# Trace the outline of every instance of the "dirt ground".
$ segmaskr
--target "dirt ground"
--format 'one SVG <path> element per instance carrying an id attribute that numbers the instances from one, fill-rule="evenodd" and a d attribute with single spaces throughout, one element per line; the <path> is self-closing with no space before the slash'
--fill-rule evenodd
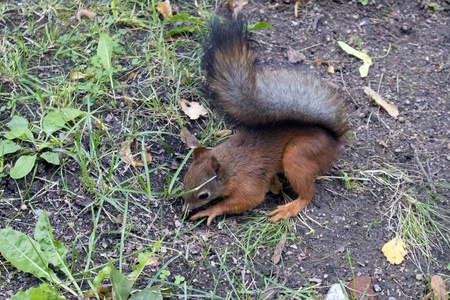
<path id="1" fill-rule="evenodd" d="M 260 66 L 271 69 L 298 69 L 314 73 L 341 88 L 348 105 L 348 115 L 351 125 L 351 138 L 341 158 L 329 172 L 317 180 L 315 198 L 295 224 L 295 239 L 287 241 L 278 264 L 271 263 L 275 245 L 261 245 L 252 252 L 251 270 L 244 266 L 242 227 L 254 217 L 263 216 L 283 201 L 281 196 L 268 195 L 268 200 L 256 208 L 240 215 L 216 218 L 209 228 L 203 223 L 195 228 L 195 222 L 185 221 L 180 228 L 182 199 L 168 199 L 150 204 L 151 214 L 134 205 L 129 208 L 133 224 L 123 255 L 128 254 L 164 237 L 164 258 L 159 265 L 152 266 L 146 273 L 151 278 L 170 258 L 175 258 L 165 269 L 185 277 L 191 287 L 201 291 L 214 292 L 224 298 L 235 289 L 220 268 L 224 248 L 228 249 L 227 267 L 236 278 L 232 281 L 257 292 L 261 284 L 261 274 L 284 286 L 294 290 L 308 286 L 304 278 L 312 284 L 318 284 L 317 295 L 325 295 L 330 286 L 340 280 L 348 282 L 355 276 L 370 275 L 381 289 L 377 299 L 421 299 L 428 291 L 427 282 L 432 275 L 449 276 L 450 250 L 440 235 L 432 237 L 435 242 L 429 257 L 408 255 L 405 261 L 398 265 L 389 264 L 381 251 L 382 246 L 396 235 L 398 218 L 391 205 L 397 199 L 393 192 L 370 175 L 382 177 L 381 170 L 393 175 L 384 177 L 394 185 L 398 183 L 397 194 L 408 193 L 425 202 L 431 190 L 427 175 L 437 189 L 436 205 L 447 210 L 449 206 L 450 131 L 450 0 L 437 1 L 443 10 L 433 11 L 426 1 L 391 1 L 373 0 L 365 7 L 357 1 L 312 0 L 298 8 L 298 17 L 294 16 L 294 2 L 250 0 L 244 8 L 250 23 L 267 22 L 275 29 L 256 30 L 252 35 L 259 49 Z M 33 210 L 20 213 L 20 201 L 0 201 L 0 218 L 2 225 L 32 235 L 38 210 L 46 209 L 50 217 L 56 240 L 73 244 L 82 257 L 92 226 L 91 210 L 83 210 L 92 200 L 89 195 L 80 193 L 80 184 L 75 178 L 82 177 L 80 167 L 75 162 L 66 165 L 68 182 L 62 183 L 60 174 L 51 166 L 40 164 L 29 194 L 41 194 L 31 200 Z M 107 215 L 102 215 L 95 263 L 118 257 L 117 250 L 106 252 L 120 241 L 120 225 Z M 16 270 L 2 261 L 0 299 L 40 282 L 32 276 Z M 375 58 L 366 78 L 361 78 L 358 69 L 363 62 L 341 50 L 336 41 L 343 41 Z M 364 94 L 363 86 L 369 86 L 398 107 L 400 116 L 393 118 Z M 3 199 L 20 199 L 26 190 L 22 181 L 18 185 L 7 176 L 0 181 Z M 160 144 L 151 149 L 154 159 L 153 166 L 165 163 L 169 166 L 181 163 Z M 164 138 L 179 155 L 189 151 L 178 138 Z M 164 172 L 152 174 L 153 189 L 162 187 L 167 178 Z M 269 299 L 281 299 L 285 291 L 275 285 L 265 285 L 264 289 L 276 292 Z M 79 196 L 72 198 L 60 195 L 58 186 L 64 184 Z M 304 55 L 299 62 L 291 63 L 287 55 L 290 48 Z M 344 172 L 357 179 L 349 189 L 342 178 Z M 119 121 L 129 109 L 125 105 L 113 113 Z M 135 263 L 136 257 L 125 258 L 125 270 Z M 193 131 L 201 134 L 202 124 L 192 122 Z M 241 298 L 258 299 L 258 294 L 247 294 Z M 144 288 L 149 280 L 142 280 L 139 287 Z M 2 112 L 0 120 L 5 121 L 8 116 Z M 334 73 L 328 72 L 328 64 L 334 68 Z M 117 175 L 127 178 L 126 170 Z M 293 196 L 286 183 L 285 192 Z M 148 201 L 142 194 L 142 204 Z M 319 65 L 314 60 L 327 62 Z"/>

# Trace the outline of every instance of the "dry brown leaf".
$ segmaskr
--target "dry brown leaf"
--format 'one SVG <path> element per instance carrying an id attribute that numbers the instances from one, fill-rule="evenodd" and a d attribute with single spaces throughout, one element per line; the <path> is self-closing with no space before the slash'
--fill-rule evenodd
<path id="1" fill-rule="evenodd" d="M 446 286 L 445 283 L 442 278 L 438 275 L 434 275 L 433 277 L 432 275 L 431 281 L 430 283 L 433 295 L 433 299 L 436 300 L 447 300 L 449 299 Z"/>
<path id="2" fill-rule="evenodd" d="M 128 77 L 123 83 L 125 86 L 128 82 L 128 81 L 132 80 L 137 77 L 137 73 L 133 72 L 134 73 L 131 73 Z"/>
<path id="3" fill-rule="evenodd" d="M 76 19 L 79 21 L 81 21 L 81 17 L 84 16 L 89 17 L 87 18 L 91 19 L 95 18 L 96 13 L 83 9 L 81 10 L 79 10 L 76 15 Z"/>
<path id="4" fill-rule="evenodd" d="M 182 37 L 174 38 L 171 37 L 163 39 L 163 42 L 168 42 L 183 41 L 187 38 L 186 37 Z M 155 41 L 151 41 L 150 43 L 150 47 L 151 46 L 155 48 L 157 47 L 157 43 Z"/>
<path id="5" fill-rule="evenodd" d="M 227 136 L 232 134 L 232 131 L 230 130 L 220 130 L 216 132 L 216 136 L 219 137 Z"/>
<path id="6" fill-rule="evenodd" d="M 224 4 L 224 8 L 231 10 L 233 9 L 233 4 L 235 0 L 229 0 Z"/>
<path id="7" fill-rule="evenodd" d="M 200 145 L 199 144 L 196 138 L 185 128 L 184 127 L 180 133 L 180 135 L 181 141 L 186 144 L 189 148 L 196 148 Z"/>
<path id="8" fill-rule="evenodd" d="M 280 241 L 279 242 L 276 247 L 274 254 L 272 258 L 272 262 L 275 264 L 276 264 L 280 261 L 281 257 L 281 254 L 286 242 L 286 234 L 283 234 Z"/>
<path id="9" fill-rule="evenodd" d="M 102 286 L 101 286 L 96 289 L 96 291 L 102 300 L 103 298 L 107 299 L 112 298 L 112 294 L 111 289 L 110 287 Z M 94 292 L 91 292 L 87 294 L 86 293 L 85 297 L 90 298 L 96 298 L 96 296 Z"/>
<path id="10" fill-rule="evenodd" d="M 295 50 L 290 47 L 289 47 L 287 51 L 287 53 L 288 61 L 292 63 L 296 63 L 302 61 L 306 58 L 305 55 Z"/>
<path id="11" fill-rule="evenodd" d="M 368 87 L 363 87 L 364 92 L 371 97 L 374 101 L 385 109 L 391 116 L 396 117 L 399 115 L 399 111 L 396 105 L 391 102 L 391 101 L 383 99 L 380 94 L 379 94 Z"/>
<path id="12" fill-rule="evenodd" d="M 120 152 L 121 158 L 124 162 L 129 164 L 133 166 L 136 170 L 138 165 L 139 166 L 145 166 L 145 164 L 143 161 L 137 160 L 133 157 L 131 150 L 131 146 L 134 142 L 136 150 L 138 148 L 136 139 L 134 139 L 134 141 L 129 142 L 122 148 Z M 146 148 L 146 158 L 147 164 L 150 164 L 152 160 L 152 157 L 150 153 L 147 153 L 147 150 L 150 149 L 151 145 Z"/>
<path id="13" fill-rule="evenodd" d="M 329 71 L 327 72 L 334 74 L 335 73 L 334 68 L 333 66 L 329 66 L 327 70 Z"/>
<path id="14" fill-rule="evenodd" d="M 192 102 L 182 99 L 179 98 L 178 101 L 179 104 L 184 113 L 192 120 L 196 120 L 197 119 L 201 116 L 203 116 L 207 114 L 207 110 L 197 102 Z"/>
<path id="15" fill-rule="evenodd" d="M 315 59 L 314 62 L 319 65 L 324 65 L 328 66 L 330 65 L 329 62 L 323 61 L 319 59 Z"/>
<path id="16" fill-rule="evenodd" d="M 375 280 L 371 277 L 367 275 L 363 276 L 355 277 L 354 280 L 345 286 L 347 294 L 349 295 L 349 299 L 367 300 L 376 299 L 376 293 L 374 289 L 374 284 Z"/>
<path id="17" fill-rule="evenodd" d="M 169 0 L 166 0 L 166 1 L 158 3 L 157 6 L 157 10 L 161 13 L 164 18 L 167 16 L 168 17 L 172 17 L 172 10 L 171 5 Z"/>

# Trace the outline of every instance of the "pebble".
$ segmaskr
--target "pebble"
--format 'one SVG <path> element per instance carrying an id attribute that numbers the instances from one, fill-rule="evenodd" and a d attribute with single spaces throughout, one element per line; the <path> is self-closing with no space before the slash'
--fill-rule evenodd
<path id="1" fill-rule="evenodd" d="M 335 284 L 333 285 L 332 285 L 327 294 L 324 298 L 324 300 L 339 300 L 346 299 L 341 287 L 340 284 Z"/>
<path id="2" fill-rule="evenodd" d="M 416 280 L 418 281 L 422 281 L 423 279 L 423 275 L 421 274 L 416 274 Z"/>
<path id="3" fill-rule="evenodd" d="M 405 118 L 403 117 L 399 117 L 398 121 L 399 119 L 399 122 L 404 123 L 405 122 Z"/>
<path id="4" fill-rule="evenodd" d="M 363 274 L 361 272 L 357 272 L 356 276 L 359 277 Z"/>
<path id="5" fill-rule="evenodd" d="M 378 293 L 382 291 L 381 287 L 377 284 L 375 284 L 374 287 L 374 291 Z"/>
<path id="6" fill-rule="evenodd" d="M 396 298 L 394 297 L 389 297 L 388 300 L 396 300 Z"/>

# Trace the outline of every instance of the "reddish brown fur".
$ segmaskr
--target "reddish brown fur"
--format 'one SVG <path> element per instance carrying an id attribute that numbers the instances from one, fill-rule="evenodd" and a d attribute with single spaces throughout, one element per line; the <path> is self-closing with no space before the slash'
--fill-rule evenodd
<path id="1" fill-rule="evenodd" d="M 327 170 L 339 151 L 340 143 L 326 130 L 319 127 L 310 126 L 303 128 L 291 128 L 287 127 L 267 128 L 263 131 L 259 130 L 248 130 L 242 131 L 212 150 L 199 150 L 203 153 L 194 160 L 193 164 L 186 175 L 185 185 L 187 189 L 196 187 L 213 175 L 214 171 L 207 167 L 207 161 L 215 156 L 220 165 L 219 172 L 222 182 L 212 182 L 209 190 L 223 190 L 221 195 L 224 199 L 215 205 L 194 215 L 191 219 L 196 219 L 208 216 L 208 226 L 214 217 L 226 213 L 239 213 L 254 207 L 262 202 L 271 179 L 276 173 L 285 172 L 286 176 L 299 197 L 293 202 L 280 206 L 274 211 L 270 213 L 271 221 L 275 222 L 282 218 L 287 219 L 298 214 L 303 208 L 307 206 L 314 196 L 314 179 L 318 174 Z M 192 197 L 186 196 L 186 202 L 190 208 L 198 207 L 198 194 L 192 193 Z"/>

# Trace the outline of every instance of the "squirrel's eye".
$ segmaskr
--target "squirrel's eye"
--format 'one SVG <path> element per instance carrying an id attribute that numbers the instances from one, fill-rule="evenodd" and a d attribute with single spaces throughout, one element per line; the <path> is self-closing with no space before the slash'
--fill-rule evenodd
<path id="1" fill-rule="evenodd" d="M 210 195 L 206 192 L 199 194 L 198 198 L 201 200 L 204 200 L 208 198 L 209 196 Z"/>

